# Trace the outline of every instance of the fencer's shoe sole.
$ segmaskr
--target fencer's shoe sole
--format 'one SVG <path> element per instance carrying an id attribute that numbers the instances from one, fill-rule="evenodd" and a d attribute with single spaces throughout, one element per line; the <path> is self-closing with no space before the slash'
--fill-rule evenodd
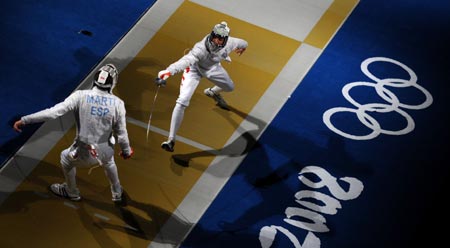
<path id="1" fill-rule="evenodd" d="M 174 151 L 174 147 L 175 143 L 174 141 L 166 141 L 161 144 L 161 148 L 165 150 L 165 151 L 172 152 Z"/>
<path id="2" fill-rule="evenodd" d="M 122 201 L 122 198 L 124 194 L 123 188 L 121 188 L 121 192 L 119 193 L 112 193 L 112 201 L 114 202 L 118 202 Z"/>
<path id="3" fill-rule="evenodd" d="M 114 194 L 113 192 L 112 199 L 113 203 L 117 206 L 118 206 L 122 207 L 127 206 L 127 199 L 126 192 L 125 192 L 122 187 L 122 190 L 120 194 Z"/>
<path id="4" fill-rule="evenodd" d="M 49 186 L 49 190 L 54 194 L 59 197 L 60 197 L 71 200 L 72 201 L 81 201 L 81 196 L 77 194 L 72 194 L 67 191 L 67 185 L 65 184 L 60 184 L 56 183 Z"/>
<path id="5" fill-rule="evenodd" d="M 204 90 L 204 94 L 209 97 L 213 99 L 216 103 L 216 105 L 223 109 L 228 110 L 230 110 L 227 103 L 226 102 L 220 94 L 217 94 L 212 91 L 211 88 L 208 88 Z"/>

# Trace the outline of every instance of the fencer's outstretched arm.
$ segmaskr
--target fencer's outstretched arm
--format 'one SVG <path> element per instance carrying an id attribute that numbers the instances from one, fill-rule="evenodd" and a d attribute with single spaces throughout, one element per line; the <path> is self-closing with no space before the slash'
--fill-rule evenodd
<path id="1" fill-rule="evenodd" d="M 13 127 L 17 132 L 21 132 L 24 125 L 35 123 L 43 122 L 51 119 L 55 119 L 66 114 L 66 113 L 75 109 L 77 105 L 78 99 L 78 92 L 74 92 L 62 102 L 61 102 L 50 108 L 45 109 L 29 115 L 24 116 L 19 120 L 14 123 Z"/>
<path id="2" fill-rule="evenodd" d="M 173 63 L 167 67 L 167 71 L 168 71 L 173 75 L 177 74 L 177 73 L 181 72 L 188 67 L 193 65 L 199 61 L 200 60 L 207 56 L 207 52 L 206 49 L 202 48 L 202 46 L 201 42 L 199 42 L 189 51 L 190 52 L 179 59 L 179 60 Z"/>
<path id="3" fill-rule="evenodd" d="M 203 50 L 205 49 L 200 48 L 201 44 L 199 41 L 190 52 L 182 57 L 178 60 L 167 67 L 167 69 L 163 70 L 158 73 L 158 78 L 159 78 L 165 81 L 160 81 L 165 83 L 165 82 L 169 77 L 174 75 L 182 71 L 186 68 L 196 63 L 207 54 Z M 157 80 L 157 85 L 161 84 L 160 83 L 159 84 Z"/>
<path id="4" fill-rule="evenodd" d="M 222 60 L 232 61 L 231 60 L 228 55 L 234 51 L 240 56 L 246 49 L 248 45 L 248 42 L 242 39 L 233 37 L 229 37 L 227 43 L 225 47 L 215 52 L 211 52 L 208 48 L 206 44 L 208 38 L 207 34 L 201 41 L 197 42 L 191 50 L 185 55 L 175 62 L 169 65 L 166 69 L 159 72 L 157 77 L 163 80 L 167 80 L 171 76 L 183 71 L 187 68 L 192 66 L 196 64 L 203 69 L 207 69 L 212 68 L 218 63 Z"/>

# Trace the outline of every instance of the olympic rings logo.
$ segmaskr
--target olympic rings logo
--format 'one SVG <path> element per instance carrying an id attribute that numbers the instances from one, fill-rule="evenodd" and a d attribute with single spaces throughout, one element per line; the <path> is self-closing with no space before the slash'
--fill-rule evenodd
<path id="1" fill-rule="evenodd" d="M 413 70 L 402 63 L 392 59 L 383 57 L 373 57 L 365 60 L 361 63 L 361 69 L 363 73 L 375 82 L 353 82 L 346 85 L 342 88 L 343 97 L 357 108 L 338 107 L 332 108 L 324 112 L 323 117 L 323 121 L 328 128 L 334 132 L 346 138 L 357 140 L 367 140 L 375 138 L 380 134 L 397 135 L 403 135 L 409 133 L 414 129 L 415 125 L 414 121 L 410 115 L 400 108 L 416 110 L 426 108 L 432 104 L 433 100 L 432 95 L 424 88 L 417 84 L 417 77 Z M 372 131 L 368 134 L 364 135 L 355 135 L 344 132 L 334 126 L 331 122 L 331 117 L 335 114 L 341 112 L 346 112 L 355 113 L 360 122 Z M 368 66 L 374 62 L 385 62 L 392 63 L 400 67 L 409 74 L 410 79 L 390 78 L 381 79 L 377 77 L 369 71 Z M 406 119 L 406 126 L 399 130 L 388 130 L 382 129 L 380 124 L 376 119 L 369 115 L 370 112 L 386 113 L 391 112 L 395 112 Z M 350 96 L 350 89 L 359 86 L 373 87 L 381 98 L 390 104 L 378 103 L 360 104 Z M 422 92 L 426 99 L 421 103 L 417 105 L 412 105 L 401 103 L 396 95 L 384 86 L 399 88 L 413 87 Z"/>

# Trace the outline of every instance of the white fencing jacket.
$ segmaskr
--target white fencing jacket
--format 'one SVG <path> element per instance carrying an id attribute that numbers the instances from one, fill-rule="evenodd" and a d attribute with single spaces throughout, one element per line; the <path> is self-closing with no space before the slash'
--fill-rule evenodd
<path id="1" fill-rule="evenodd" d="M 124 102 L 116 96 L 95 87 L 93 89 L 87 90 L 78 90 L 73 93 L 62 102 L 50 108 L 28 115 L 22 117 L 21 119 L 24 124 L 36 123 L 41 122 L 59 117 L 69 112 L 74 112 L 77 123 L 77 134 L 75 140 L 76 142 L 80 141 L 85 144 L 103 144 L 108 142 L 113 132 L 117 137 L 118 143 L 123 152 L 129 154 L 131 151 L 126 125 L 126 112 Z"/>
<path id="2" fill-rule="evenodd" d="M 197 42 L 191 50 L 177 61 L 171 64 L 167 69 L 173 76 L 178 73 L 191 66 L 196 66 L 200 72 L 205 71 L 212 69 L 215 65 L 219 63 L 223 60 L 231 61 L 229 54 L 236 49 L 247 48 L 248 44 L 245 40 L 238 38 L 233 37 L 229 37 L 225 47 L 216 52 L 209 52 L 207 48 L 205 43 L 208 36 L 207 34 L 201 41 Z"/>

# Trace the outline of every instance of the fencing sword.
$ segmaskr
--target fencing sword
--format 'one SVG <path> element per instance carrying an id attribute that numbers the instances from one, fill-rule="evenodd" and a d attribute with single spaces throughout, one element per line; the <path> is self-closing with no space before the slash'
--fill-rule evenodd
<path id="1" fill-rule="evenodd" d="M 147 142 L 148 140 L 149 131 L 150 129 L 152 116 L 154 108 L 158 94 L 159 90 L 162 85 L 163 88 L 166 84 L 166 80 L 162 79 L 158 77 L 155 80 L 156 85 L 157 83 L 157 87 L 154 98 L 151 108 L 148 122 L 146 136 Z"/>

